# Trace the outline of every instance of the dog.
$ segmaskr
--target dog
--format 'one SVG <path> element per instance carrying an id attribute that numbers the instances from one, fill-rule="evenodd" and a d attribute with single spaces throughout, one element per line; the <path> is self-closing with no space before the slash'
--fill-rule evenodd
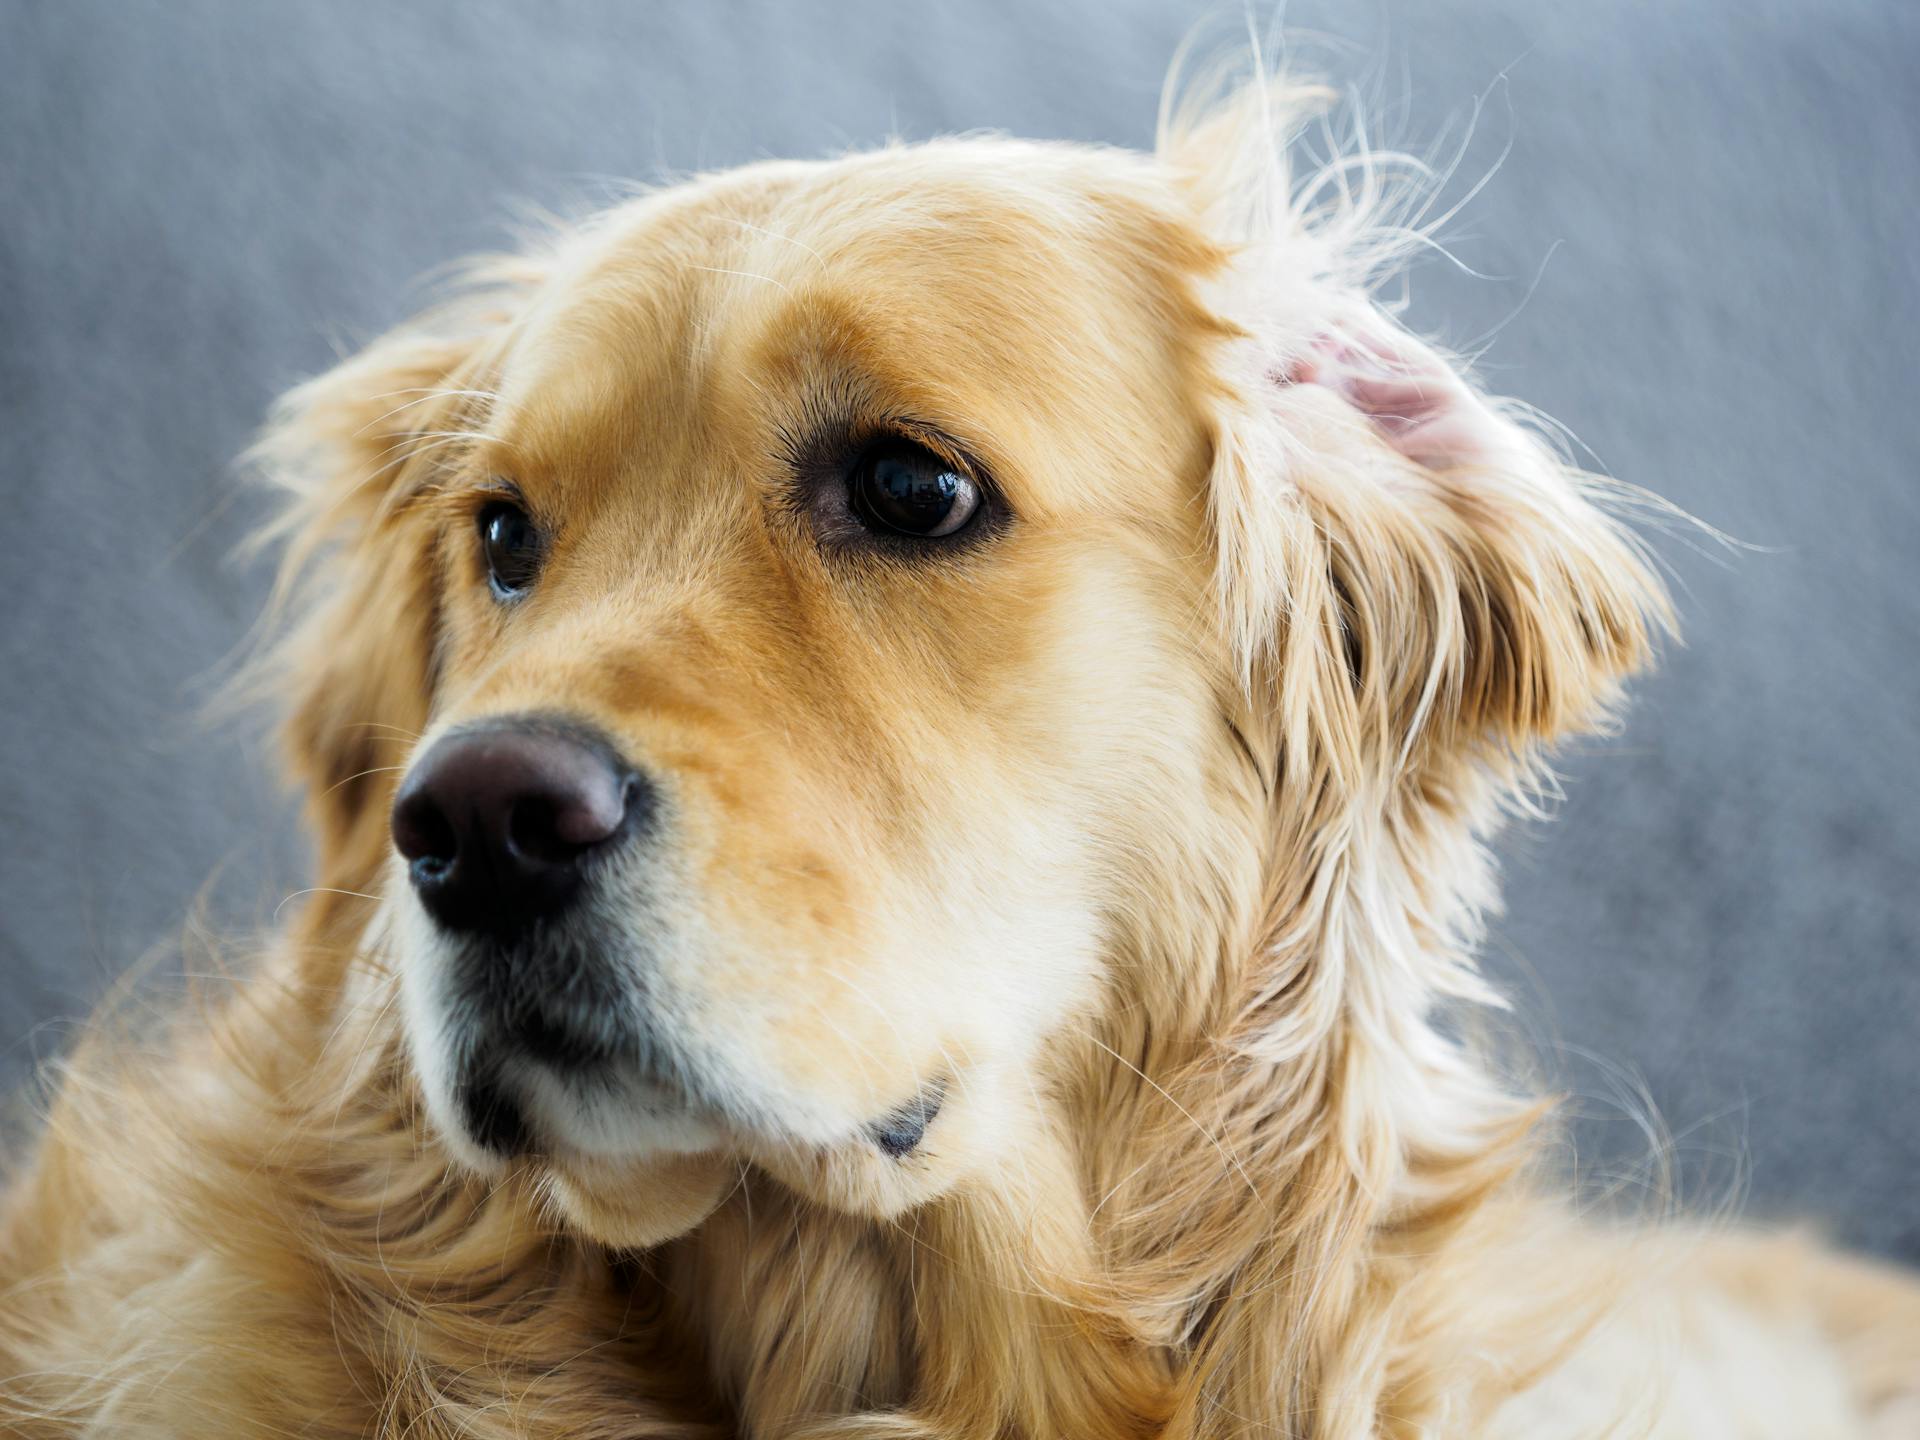
<path id="1" fill-rule="evenodd" d="M 1603 728 L 1672 621 L 1667 595 L 1612 497 L 1374 297 L 1416 239 L 1385 158 L 1362 153 L 1299 175 L 1290 142 L 1330 97 L 1302 80 L 1199 83 L 1165 111 L 1155 154 L 976 137 L 738 169 L 646 193 L 472 273 L 454 300 L 286 396 L 255 456 L 286 497 L 272 673 L 318 859 L 312 900 L 240 984 L 147 1038 L 107 1013 L 64 1065 L 42 1135 L 16 1165 L 0 1223 L 0 1420 L 17 1436 L 755 1437 L 1082 1440 L 1249 1436 L 1858 1436 L 1920 1433 L 1920 1286 L 1799 1238 L 1583 1216 L 1551 1165 L 1552 1105 L 1513 1082 L 1461 1020 L 1495 1000 L 1473 957 L 1496 887 L 1486 843 L 1565 737 Z"/>

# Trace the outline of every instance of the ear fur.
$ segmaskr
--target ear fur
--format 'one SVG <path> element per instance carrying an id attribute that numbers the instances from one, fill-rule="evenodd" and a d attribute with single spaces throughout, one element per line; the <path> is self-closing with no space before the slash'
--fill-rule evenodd
<path id="1" fill-rule="evenodd" d="M 1440 756 L 1523 762 L 1545 742 L 1606 723 L 1620 680 L 1647 660 L 1654 636 L 1670 624 L 1666 595 L 1639 541 L 1600 505 L 1605 482 L 1572 469 L 1519 420 L 1523 407 L 1482 395 L 1453 360 L 1403 329 L 1369 292 L 1424 236 L 1404 222 L 1419 191 L 1393 177 L 1400 158 L 1361 151 L 1294 182 L 1288 145 L 1329 96 L 1321 87 L 1262 82 L 1164 121 L 1160 148 L 1214 237 L 1235 255 L 1212 301 L 1239 332 L 1221 361 L 1228 395 L 1216 416 L 1216 462 L 1211 484 L 1224 623 L 1245 678 L 1278 680 L 1283 748 L 1296 760 L 1313 751 L 1338 774 L 1385 766 L 1388 774 L 1419 773 Z"/>
<path id="2" fill-rule="evenodd" d="M 473 270 L 465 298 L 372 342 L 358 354 L 284 396 L 250 457 L 265 477 L 290 497 L 287 509 L 260 538 L 285 545 L 268 617 L 298 616 L 265 660 L 271 685 L 286 706 L 283 739 L 294 777 L 304 786 L 322 885 L 362 889 L 386 852 L 386 817 L 398 765 L 428 722 L 433 684 L 437 584 L 431 523 L 419 505 L 488 411 L 486 379 L 501 337 L 540 271 L 535 263 L 514 261 Z"/>

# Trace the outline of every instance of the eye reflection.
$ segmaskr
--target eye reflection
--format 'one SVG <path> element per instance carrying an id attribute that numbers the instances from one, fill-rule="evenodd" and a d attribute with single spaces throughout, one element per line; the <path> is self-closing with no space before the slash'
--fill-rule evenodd
<path id="1" fill-rule="evenodd" d="M 848 479 L 850 508 L 868 527 L 923 539 L 943 538 L 959 532 L 972 520 L 980 508 L 980 492 L 974 481 L 951 463 L 922 446 L 903 439 L 889 439 L 871 448 L 857 461 Z"/>
<path id="2" fill-rule="evenodd" d="M 544 540 L 531 518 L 520 506 L 508 501 L 496 501 L 486 506 L 477 518 L 490 585 L 497 597 L 503 600 L 518 598 L 530 589 L 537 577 L 544 554 Z"/>

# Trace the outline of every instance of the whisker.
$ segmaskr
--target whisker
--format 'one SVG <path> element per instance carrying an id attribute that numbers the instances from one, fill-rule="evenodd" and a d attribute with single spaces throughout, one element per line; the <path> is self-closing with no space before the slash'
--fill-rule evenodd
<path id="1" fill-rule="evenodd" d="M 407 767 L 403 765 L 373 766 L 347 776 L 320 792 L 321 796 L 326 796 L 360 778 L 379 773 L 396 773 L 404 771 Z"/>
<path id="2" fill-rule="evenodd" d="M 344 728 L 355 729 L 376 729 L 389 731 L 404 738 L 418 742 L 422 737 L 420 732 L 383 722 L 353 722 Z"/>
<path id="3" fill-rule="evenodd" d="M 272 918 L 276 920 L 286 904 L 305 895 L 315 893 L 326 893 L 362 899 L 378 903 L 386 897 L 342 889 L 334 887 L 314 886 L 294 891 L 285 896 L 274 909 Z"/>

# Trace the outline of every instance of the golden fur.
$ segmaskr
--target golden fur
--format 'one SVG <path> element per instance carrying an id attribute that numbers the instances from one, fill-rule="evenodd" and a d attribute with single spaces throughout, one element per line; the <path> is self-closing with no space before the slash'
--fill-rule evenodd
<path id="1" fill-rule="evenodd" d="M 1486 837 L 1537 782 L 1544 746 L 1601 724 L 1669 616 L 1664 592 L 1604 494 L 1369 297 L 1407 241 L 1376 156 L 1292 176 L 1285 145 L 1323 98 L 1309 86 L 1258 82 L 1174 108 L 1155 156 L 999 139 L 949 140 L 816 164 L 768 163 L 647 194 L 476 274 L 462 298 L 289 395 L 259 451 L 289 501 L 281 607 L 298 618 L 276 660 L 322 888 L 252 977 L 154 1044 L 104 1017 L 66 1065 L 38 1148 L 19 1164 L 0 1230 L 0 1424 L 21 1436 L 1102 1437 L 1895 1434 L 1920 1378 L 1920 1290 L 1802 1244 L 1577 1221 L 1538 1157 L 1545 1110 L 1435 1019 L 1489 1000 L 1472 957 L 1494 891 Z M 388 803 L 417 742 L 466 719 L 533 708 L 586 716 L 662 775 L 677 817 L 674 883 L 663 984 L 688 997 L 688 1039 L 772 1108 L 716 1149 L 633 1162 L 559 1152 L 489 1169 L 433 1109 L 430 1035 L 409 1027 L 401 979 L 428 946 L 390 852 Z M 992 475 L 1016 518 L 990 541 L 928 565 L 821 545 L 783 495 L 793 440 L 842 415 L 958 436 Z M 512 613 L 489 601 L 470 537 L 483 485 L 505 474 L 559 521 L 541 591 Z M 852 1138 L 847 1120 L 911 1097 L 937 1073 L 954 1084 L 922 1148 L 897 1161 Z"/>

